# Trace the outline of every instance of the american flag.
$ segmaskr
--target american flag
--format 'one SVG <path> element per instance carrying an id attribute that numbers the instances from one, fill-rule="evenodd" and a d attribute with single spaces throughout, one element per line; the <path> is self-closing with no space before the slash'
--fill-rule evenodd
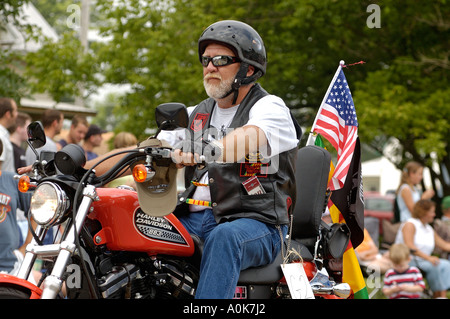
<path id="1" fill-rule="evenodd" d="M 358 124 L 354 105 L 351 93 L 346 78 L 340 65 L 330 85 L 319 110 L 312 128 L 312 132 L 319 133 L 330 142 L 337 151 L 337 163 L 329 186 L 331 190 L 336 190 L 341 188 L 344 184 L 352 158 L 357 137 Z"/>

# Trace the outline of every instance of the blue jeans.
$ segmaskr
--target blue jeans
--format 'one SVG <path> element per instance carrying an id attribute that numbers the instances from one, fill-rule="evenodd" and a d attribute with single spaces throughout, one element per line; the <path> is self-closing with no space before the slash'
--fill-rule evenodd
<path id="1" fill-rule="evenodd" d="M 430 262 L 421 258 L 414 258 L 409 264 L 418 267 L 423 270 L 426 274 L 426 278 L 428 282 L 430 288 L 433 292 L 438 291 L 444 291 L 450 289 L 450 261 L 445 259 L 440 259 L 439 264 L 435 266 Z"/>
<path id="2" fill-rule="evenodd" d="M 198 236 L 204 240 L 204 246 L 200 269 L 200 277 L 195 298 L 200 299 L 229 299 L 233 297 L 238 280 L 240 271 L 251 267 L 255 267 L 271 263 L 275 259 L 281 248 L 280 232 L 276 227 L 253 219 L 242 218 L 220 224 L 216 223 L 211 208 L 200 212 L 194 212 L 179 219 L 189 232 Z M 281 225 L 283 240 L 287 232 L 287 225 Z"/>

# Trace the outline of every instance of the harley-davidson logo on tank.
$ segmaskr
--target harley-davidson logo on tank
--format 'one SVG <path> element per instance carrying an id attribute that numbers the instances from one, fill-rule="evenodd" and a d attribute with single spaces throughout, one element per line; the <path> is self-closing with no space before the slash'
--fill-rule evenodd
<path id="1" fill-rule="evenodd" d="M 179 232 L 166 218 L 162 217 L 158 217 L 150 216 L 144 213 L 141 209 L 137 209 L 135 213 L 134 220 L 135 225 L 137 229 L 142 235 L 151 239 L 158 240 L 180 244 L 186 245 L 187 243 L 183 237 Z"/>

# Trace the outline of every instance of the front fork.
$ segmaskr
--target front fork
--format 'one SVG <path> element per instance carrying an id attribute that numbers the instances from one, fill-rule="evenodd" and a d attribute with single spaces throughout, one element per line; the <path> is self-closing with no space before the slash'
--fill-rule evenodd
<path id="1" fill-rule="evenodd" d="M 37 257 L 49 257 L 58 256 L 53 267 L 51 274 L 44 280 L 44 287 L 41 299 L 52 299 L 56 298 L 62 287 L 62 278 L 70 258 L 76 250 L 75 237 L 81 230 L 90 208 L 93 201 L 98 200 L 95 186 L 89 185 L 83 189 L 83 198 L 77 212 L 75 221 L 72 225 L 65 239 L 59 244 L 55 244 L 39 246 L 34 239 L 26 248 L 26 253 L 24 259 L 17 276 L 22 279 L 27 279 L 31 272 L 34 263 Z M 39 225 L 36 229 L 36 233 L 42 240 L 47 230 Z"/>

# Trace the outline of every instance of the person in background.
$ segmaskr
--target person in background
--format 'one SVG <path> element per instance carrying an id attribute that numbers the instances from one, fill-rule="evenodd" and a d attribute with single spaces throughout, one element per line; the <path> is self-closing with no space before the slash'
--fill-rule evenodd
<path id="1" fill-rule="evenodd" d="M 437 234 L 443 239 L 448 242 L 450 242 L 450 195 L 443 198 L 441 203 L 442 213 L 442 217 L 434 220 L 433 226 Z M 441 255 L 442 258 L 450 259 L 450 254 L 440 249 L 436 249 L 435 252 Z"/>
<path id="2" fill-rule="evenodd" d="M 136 146 L 138 141 L 135 135 L 129 132 L 120 132 L 115 136 L 113 144 L 115 149 L 123 148 L 125 147 L 132 146 Z"/>
<path id="3" fill-rule="evenodd" d="M 418 186 L 421 182 L 423 178 L 423 167 L 420 163 L 413 161 L 409 161 L 405 166 L 403 170 L 401 175 L 401 179 L 396 194 L 396 202 L 398 206 L 400 213 L 400 221 L 404 222 L 410 218 L 414 205 L 418 200 L 423 199 L 431 199 L 434 195 L 434 190 L 430 189 L 422 193 Z"/>
<path id="4" fill-rule="evenodd" d="M 30 230 L 24 242 L 20 247 L 20 233 L 17 221 L 16 211 L 20 208 L 23 212 L 28 212 L 32 193 L 23 193 L 18 190 L 18 181 L 14 177 L 15 173 L 12 172 L 0 171 L 0 272 L 6 272 L 14 275 L 18 270 L 24 255 L 26 246 L 31 242 L 32 236 Z M 3 145 L 0 139 L 0 155 L 3 151 Z M 36 225 L 32 220 L 32 226 L 36 228 Z"/>
<path id="5" fill-rule="evenodd" d="M 15 169 L 26 166 L 26 149 L 21 146 L 26 142 L 28 138 L 27 129 L 32 120 L 31 116 L 23 112 L 19 112 L 15 124 L 8 129 L 10 133 L 10 140 L 13 146 L 14 158 Z M 24 212 L 19 208 L 18 208 L 16 213 L 17 217 L 17 222 L 20 229 L 20 242 L 22 246 L 24 239 L 28 231 L 28 222 Z"/>
<path id="6" fill-rule="evenodd" d="M 389 258 L 389 253 L 385 252 L 386 253 L 381 254 L 378 248 L 366 228 L 364 228 L 364 241 L 354 249 L 361 265 L 369 267 L 373 269 L 378 269 L 380 274 L 385 273 L 388 269 L 393 267 L 391 260 Z"/>
<path id="7" fill-rule="evenodd" d="M 411 218 L 407 221 L 402 223 L 396 237 L 395 243 L 404 243 L 411 250 L 414 257 L 411 264 L 415 265 L 426 273 L 426 278 L 435 298 L 446 298 L 446 292 L 450 287 L 450 260 L 442 259 L 432 254 L 436 246 L 445 251 L 450 251 L 450 243 L 442 239 L 430 225 L 433 221 L 435 216 L 435 210 L 436 204 L 430 200 L 419 200 L 414 206 Z"/>
<path id="8" fill-rule="evenodd" d="M 129 132 L 119 132 L 115 137 L 113 143 L 115 149 L 120 149 L 128 147 L 133 147 L 137 146 L 138 141 L 135 135 Z M 108 183 L 107 187 L 112 188 L 125 185 L 136 189 L 134 178 L 130 175 L 125 175 L 127 176 L 122 176 L 117 178 L 109 183 Z"/>
<path id="9" fill-rule="evenodd" d="M 90 125 L 88 130 L 84 138 L 83 148 L 85 151 L 87 160 L 90 160 L 95 158 L 99 156 L 98 155 L 93 151 L 95 147 L 99 147 L 101 144 L 103 140 L 102 134 L 106 132 L 107 131 L 102 130 L 98 125 L 94 124 Z"/>
<path id="10" fill-rule="evenodd" d="M 0 162 L 2 162 L 2 170 L 15 173 L 16 169 L 14 165 L 14 157 L 13 148 L 12 144 L 10 140 L 10 134 L 8 130 L 11 126 L 15 125 L 16 119 L 18 114 L 17 105 L 13 99 L 4 97 L 0 99 L 0 138 L 2 142 L 3 146 L 3 152 L 0 157 Z"/>
<path id="11" fill-rule="evenodd" d="M 384 277 L 384 285 L 382 292 L 390 299 L 419 299 L 425 287 L 422 275 L 419 269 L 409 264 L 411 260 L 410 250 L 405 244 L 393 244 L 388 252 L 393 264 L 392 268 L 387 270 Z"/>
<path id="12" fill-rule="evenodd" d="M 26 148 L 23 147 L 23 144 L 27 141 L 28 137 L 27 130 L 28 125 L 30 124 L 32 120 L 31 116 L 23 112 L 19 112 L 16 121 L 15 125 L 12 126 L 8 129 L 10 133 L 10 140 L 13 146 L 14 158 L 15 169 L 26 166 L 26 158 L 25 156 Z"/>
<path id="13" fill-rule="evenodd" d="M 58 110 L 54 109 L 47 109 L 42 115 L 41 120 L 44 130 L 46 138 L 46 143 L 42 148 L 37 149 L 38 155 L 43 151 L 53 152 L 57 152 L 58 148 L 53 138 L 60 133 L 62 128 L 64 117 L 63 113 Z M 26 160 L 26 165 L 32 165 L 36 160 L 36 156 L 30 147 L 28 147 L 25 154 Z"/>
<path id="14" fill-rule="evenodd" d="M 58 151 L 57 146 L 53 138 L 60 133 L 62 128 L 64 117 L 63 113 L 58 110 L 54 109 L 47 109 L 42 115 L 41 120 L 46 138 L 46 144 L 40 148 L 36 150 L 39 156 L 43 152 L 50 152 L 54 153 Z M 29 146 L 26 151 L 26 165 L 32 165 L 36 160 L 36 155 Z M 44 244 L 51 243 L 54 233 L 58 231 L 58 227 L 51 227 L 48 231 L 44 240 Z"/>
<path id="15" fill-rule="evenodd" d="M 87 132 L 88 132 L 89 124 L 86 118 L 86 117 L 79 115 L 75 115 L 72 119 L 71 125 L 67 136 L 66 139 L 61 139 L 57 144 L 58 150 L 67 145 L 68 144 L 79 144 L 84 138 Z"/>

